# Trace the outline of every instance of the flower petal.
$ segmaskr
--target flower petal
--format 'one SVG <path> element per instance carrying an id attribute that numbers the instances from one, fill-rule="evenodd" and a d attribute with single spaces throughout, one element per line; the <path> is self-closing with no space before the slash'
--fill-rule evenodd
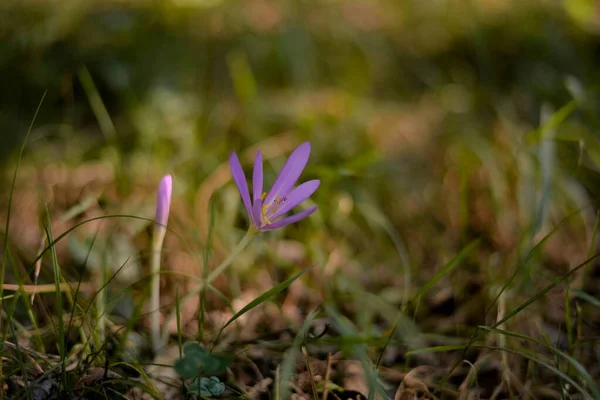
<path id="1" fill-rule="evenodd" d="M 259 228 L 261 227 L 262 223 L 262 214 L 261 216 L 262 208 L 262 201 L 260 198 L 254 202 L 252 212 L 252 218 L 255 226 Z"/>
<path id="2" fill-rule="evenodd" d="M 313 213 L 317 210 L 317 206 L 314 206 L 309 209 L 285 218 L 266 226 L 260 229 L 264 231 L 270 230 L 277 229 L 290 224 L 297 222 Z"/>
<path id="3" fill-rule="evenodd" d="M 157 202 L 155 218 L 156 223 L 162 226 L 166 226 L 168 221 L 171 201 L 172 187 L 172 179 L 171 175 L 166 175 L 161 180 L 157 194 Z"/>
<path id="4" fill-rule="evenodd" d="M 271 216 L 268 218 L 274 220 L 288 212 L 308 198 L 316 191 L 320 184 L 320 180 L 311 180 L 303 183 L 289 192 L 285 197 L 285 201 L 275 213 Z"/>
<path id="5" fill-rule="evenodd" d="M 245 175 L 236 152 L 232 152 L 229 160 L 231 173 L 240 193 L 245 207 L 250 218 L 252 219 L 252 209 L 249 192 L 248 186 Z"/>
<path id="6" fill-rule="evenodd" d="M 279 196 L 281 197 L 285 196 L 294 185 L 300 176 L 307 163 L 310 154 L 311 148 L 309 141 L 298 146 L 289 157 L 277 178 L 273 186 L 266 197 L 263 205 L 270 207 L 275 199 Z"/>
<path id="7" fill-rule="evenodd" d="M 256 155 L 254 164 L 252 185 L 253 189 L 253 206 L 260 198 L 262 193 L 263 181 L 263 167 L 262 156 L 260 150 L 258 150 Z"/>

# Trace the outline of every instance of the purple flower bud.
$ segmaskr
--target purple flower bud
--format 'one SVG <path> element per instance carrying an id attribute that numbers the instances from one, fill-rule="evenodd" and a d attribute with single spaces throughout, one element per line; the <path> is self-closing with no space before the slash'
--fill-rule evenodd
<path id="1" fill-rule="evenodd" d="M 156 214 L 155 221 L 159 226 L 166 227 L 168 220 L 169 216 L 171 199 L 172 189 L 172 179 L 171 175 L 167 175 L 162 178 L 159 186 L 157 194 L 157 199 Z"/>

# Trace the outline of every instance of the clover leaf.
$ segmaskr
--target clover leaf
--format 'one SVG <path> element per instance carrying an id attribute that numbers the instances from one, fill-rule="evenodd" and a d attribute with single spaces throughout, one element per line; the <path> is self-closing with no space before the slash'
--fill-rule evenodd
<path id="1" fill-rule="evenodd" d="M 221 394 L 225 391 L 225 386 L 216 376 L 212 376 L 209 378 L 203 377 L 199 379 L 196 378 L 189 388 L 189 393 L 202 396 L 209 397 L 217 396 Z"/>
<path id="2" fill-rule="evenodd" d="M 203 348 L 198 342 L 188 342 L 183 347 L 183 357 L 175 362 L 174 369 L 180 376 L 188 378 L 199 377 L 202 375 L 219 375 L 223 373 L 235 358 L 231 355 L 223 353 L 212 353 Z"/>

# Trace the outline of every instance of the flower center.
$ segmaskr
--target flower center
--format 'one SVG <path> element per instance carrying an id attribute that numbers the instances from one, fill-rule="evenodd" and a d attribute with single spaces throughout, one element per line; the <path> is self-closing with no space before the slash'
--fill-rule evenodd
<path id="1" fill-rule="evenodd" d="M 261 217 L 263 224 L 263 226 L 272 224 L 272 221 L 270 220 L 275 213 L 277 213 L 278 208 L 281 204 L 285 204 L 287 201 L 287 197 L 280 198 L 280 196 L 277 196 L 272 203 L 262 205 L 261 210 Z M 266 193 L 261 193 L 261 201 L 266 197 Z"/>

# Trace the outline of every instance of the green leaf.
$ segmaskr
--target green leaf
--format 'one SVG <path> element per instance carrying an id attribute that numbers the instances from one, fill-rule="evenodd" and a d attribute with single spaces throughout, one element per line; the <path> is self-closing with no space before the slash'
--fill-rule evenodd
<path id="1" fill-rule="evenodd" d="M 174 367 L 175 371 L 182 377 L 194 377 L 200 375 L 202 370 L 202 361 L 194 359 L 190 357 L 183 357 L 175 362 Z"/>
<path id="2" fill-rule="evenodd" d="M 208 353 L 204 368 L 204 373 L 208 375 L 218 375 L 224 373 L 229 365 L 233 362 L 234 356 L 230 354 L 222 353 Z"/>
<path id="3" fill-rule="evenodd" d="M 199 343 L 195 342 L 188 342 L 184 344 L 183 348 L 183 352 L 185 356 L 195 357 L 198 356 L 202 356 L 206 354 L 207 350 L 202 347 Z"/>
<path id="4" fill-rule="evenodd" d="M 224 373 L 235 357 L 229 354 L 221 353 L 212 353 L 201 347 L 200 343 L 194 342 L 188 342 L 183 347 L 184 356 L 175 362 L 174 369 L 181 377 L 198 377 L 202 375 L 218 375 Z"/>

